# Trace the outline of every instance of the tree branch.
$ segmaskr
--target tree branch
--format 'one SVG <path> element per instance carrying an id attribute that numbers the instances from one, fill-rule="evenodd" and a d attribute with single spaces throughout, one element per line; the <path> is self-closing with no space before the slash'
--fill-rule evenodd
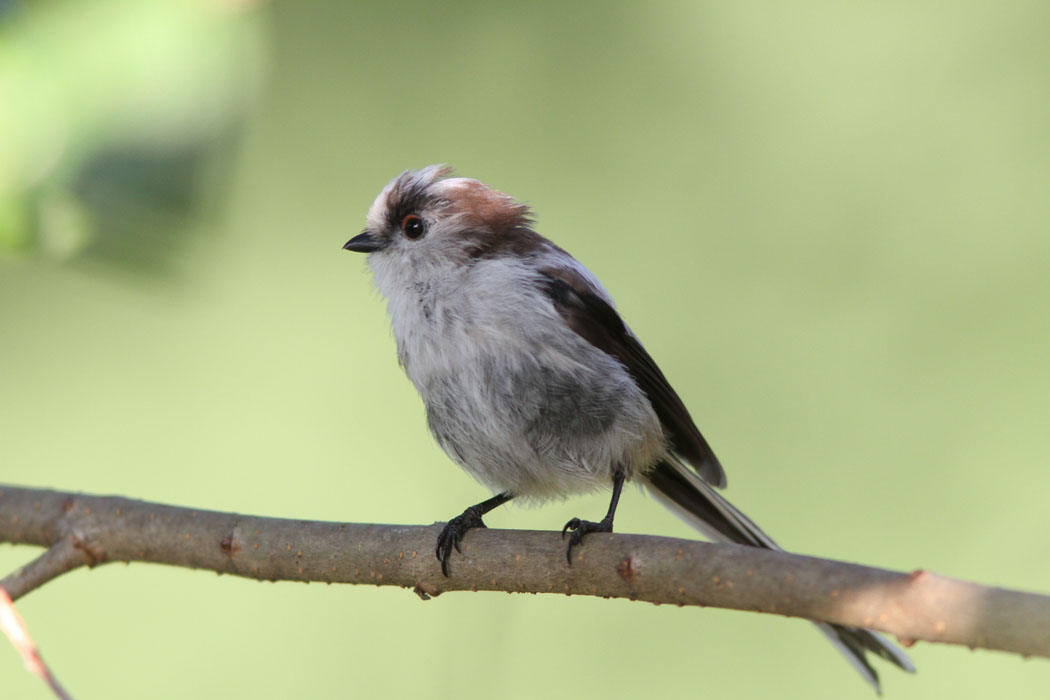
<path id="1" fill-rule="evenodd" d="M 451 578 L 443 577 L 433 551 L 441 526 L 407 526 L 287 520 L 190 509 L 128 499 L 0 486 L 0 541 L 49 547 L 48 553 L 0 582 L 14 599 L 78 565 L 92 566 L 113 561 L 140 561 L 211 570 L 256 579 L 390 585 L 411 588 L 424 599 L 455 590 L 489 590 L 612 597 L 680 605 L 700 605 L 777 614 L 875 629 L 898 636 L 906 645 L 921 640 L 1050 657 L 1050 597 L 958 581 L 923 571 L 904 573 L 755 548 L 649 536 L 595 533 L 574 552 L 573 566 L 565 566 L 563 542 L 554 532 L 494 530 L 472 530 L 451 565 Z"/>
<path id="2" fill-rule="evenodd" d="M 43 660 L 38 649 L 32 639 L 26 625 L 13 604 L 12 600 L 5 590 L 0 590 L 0 630 L 5 634 L 22 657 L 26 669 L 43 680 L 57 697 L 61 700 L 72 700 L 72 698 L 59 682 L 48 666 Z"/>
<path id="3" fill-rule="evenodd" d="M 14 600 L 68 571 L 91 563 L 92 559 L 84 550 L 75 536 L 65 536 L 54 543 L 40 556 L 1 580 L 0 587 L 7 591 L 8 595 Z"/>

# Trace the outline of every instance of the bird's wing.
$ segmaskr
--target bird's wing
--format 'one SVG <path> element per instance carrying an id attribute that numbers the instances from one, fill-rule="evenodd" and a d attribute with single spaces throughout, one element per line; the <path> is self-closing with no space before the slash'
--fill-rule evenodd
<path id="1" fill-rule="evenodd" d="M 683 403 L 640 342 L 626 326 L 611 304 L 594 291 L 593 285 L 579 271 L 564 267 L 549 267 L 541 270 L 540 285 L 568 326 L 591 344 L 621 362 L 648 397 L 676 454 L 686 462 L 709 484 L 721 488 L 726 484 L 725 474 L 717 458 L 695 425 Z"/>

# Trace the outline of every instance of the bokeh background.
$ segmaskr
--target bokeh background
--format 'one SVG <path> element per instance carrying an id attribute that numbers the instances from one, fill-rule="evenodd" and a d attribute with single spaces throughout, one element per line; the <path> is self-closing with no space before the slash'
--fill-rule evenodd
<path id="1" fill-rule="evenodd" d="M 340 251 L 383 184 L 403 169 L 442 161 L 531 203 L 544 232 L 599 274 L 689 407 L 728 469 L 731 498 L 787 546 L 807 553 L 1045 592 L 1050 588 L 1050 313 L 1050 5 L 1041 2 L 871 3 L 798 2 L 392 3 L 173 1 L 6 2 L 0 12 L 0 481 L 276 516 L 420 524 L 446 519 L 487 494 L 446 459 L 427 435 L 421 403 L 398 368 L 384 310 L 360 257 Z M 871 691 L 807 623 L 777 617 L 552 596 L 450 594 L 426 603 L 404 590 L 255 582 L 166 567 L 112 565 L 66 576 L 25 597 L 19 606 L 62 681 L 81 698 L 380 697 L 455 698 L 871 698 Z M 921 644 L 912 650 L 917 676 L 880 666 L 889 698 L 1044 698 L 1050 679 L 1047 661 Z M 570 517 L 603 514 L 605 494 L 537 509 L 504 508 L 488 517 L 491 526 L 556 529 Z M 694 533 L 633 489 L 617 514 L 619 530 L 692 537 Z M 0 696 L 46 699 L 48 692 L 0 645 Z M 37 553 L 5 545 L 0 564 L 9 571 Z"/>

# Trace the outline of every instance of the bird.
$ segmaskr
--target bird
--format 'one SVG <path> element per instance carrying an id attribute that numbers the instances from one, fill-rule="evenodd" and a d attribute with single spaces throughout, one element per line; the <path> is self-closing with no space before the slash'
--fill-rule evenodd
<path id="1" fill-rule="evenodd" d="M 656 362 L 622 319 L 613 300 L 594 274 L 559 246 L 538 233 L 529 206 L 477 180 L 455 176 L 449 166 L 433 165 L 400 173 L 383 188 L 368 211 L 365 230 L 345 243 L 343 249 L 366 254 L 376 288 L 386 300 L 399 362 L 424 402 L 429 430 L 446 455 L 495 494 L 448 521 L 438 537 L 435 554 L 446 577 L 451 559 L 468 530 L 485 527 L 483 515 L 511 500 L 536 503 L 612 488 L 608 511 L 600 520 L 570 519 L 562 529 L 568 562 L 590 532 L 611 532 L 624 484 L 635 480 L 682 519 L 712 540 L 780 551 L 776 542 L 718 492 L 727 485 L 724 469 Z M 815 624 L 879 693 L 879 676 L 867 657 L 869 652 L 907 671 L 915 670 L 908 656 L 873 630 L 821 622 Z"/>

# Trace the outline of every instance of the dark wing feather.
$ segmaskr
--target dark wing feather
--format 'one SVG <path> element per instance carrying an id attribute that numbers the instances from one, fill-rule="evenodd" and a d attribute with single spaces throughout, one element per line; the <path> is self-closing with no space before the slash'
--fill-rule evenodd
<path id="1" fill-rule="evenodd" d="M 696 470 L 705 481 L 722 489 L 726 483 L 725 474 L 717 458 L 695 425 L 682 401 L 672 388 L 655 362 L 637 339 L 627 328 L 615 309 L 600 296 L 592 291 L 590 285 L 578 272 L 563 268 L 548 268 L 541 270 L 541 281 L 544 290 L 569 327 L 594 346 L 620 361 L 631 374 L 650 400 L 656 413 L 663 425 L 674 451 Z"/>

